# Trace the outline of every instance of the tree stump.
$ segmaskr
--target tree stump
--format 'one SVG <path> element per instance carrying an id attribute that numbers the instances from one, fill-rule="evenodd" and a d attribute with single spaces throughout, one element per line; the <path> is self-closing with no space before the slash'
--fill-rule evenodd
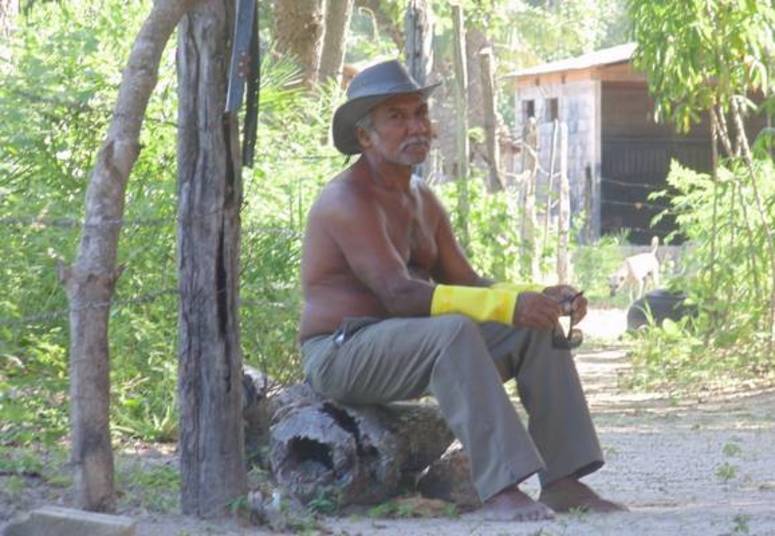
<path id="1" fill-rule="evenodd" d="M 375 504 L 393 496 L 409 481 L 413 486 L 416 475 L 441 456 L 454 439 L 434 403 L 420 402 L 403 402 L 380 406 L 347 406 L 319 397 L 306 383 L 277 388 L 261 373 L 246 369 L 244 378 L 245 394 L 244 410 L 248 451 L 268 451 L 268 455 L 258 457 L 258 463 L 268 464 L 278 484 L 291 495 L 305 503 L 322 495 L 335 498 L 340 506 L 351 504 Z"/>
<path id="2" fill-rule="evenodd" d="M 459 441 L 454 441 L 440 458 L 434 461 L 422 474 L 418 481 L 417 488 L 423 496 L 454 503 L 461 510 L 472 510 L 482 505 L 472 481 L 470 470 L 470 462 L 468 457 Z"/>

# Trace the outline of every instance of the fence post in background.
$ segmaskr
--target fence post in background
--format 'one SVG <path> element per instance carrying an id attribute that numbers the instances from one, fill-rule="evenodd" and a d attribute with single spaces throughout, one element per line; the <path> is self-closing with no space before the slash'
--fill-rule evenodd
<path id="1" fill-rule="evenodd" d="M 406 39 L 405 50 L 408 70 L 414 79 L 422 86 L 426 85 L 433 66 L 433 54 L 432 43 L 433 39 L 432 18 L 432 12 L 428 0 L 410 0 L 405 13 L 404 23 Z M 415 166 L 414 173 L 422 177 L 427 178 L 432 169 L 432 165 L 427 159 L 425 163 Z"/>
<path id="2" fill-rule="evenodd" d="M 468 251 L 470 240 L 468 226 L 469 203 L 468 198 L 468 157 L 469 153 L 467 95 L 468 82 L 465 49 L 465 34 L 462 7 L 458 4 L 453 4 L 452 11 L 454 30 L 453 38 L 454 42 L 455 101 L 458 121 L 457 126 L 457 168 L 458 202 L 457 206 L 460 223 L 460 241 L 464 250 Z"/>
<path id="3" fill-rule="evenodd" d="M 524 175 L 525 179 L 524 188 L 524 207 L 521 228 L 522 259 L 526 259 L 529 263 L 529 269 L 531 280 L 537 283 L 541 278 L 538 245 L 536 234 L 537 224 L 535 206 L 535 188 L 539 164 L 538 157 L 538 138 L 535 118 L 531 117 L 525 127 L 522 149 Z"/>
<path id="4" fill-rule="evenodd" d="M 489 172 L 487 182 L 487 191 L 492 193 L 503 189 L 503 182 L 500 169 L 500 150 L 497 137 L 496 102 L 496 93 L 494 83 L 493 53 L 491 47 L 486 47 L 479 52 L 484 112 L 484 126 L 486 142 L 487 157 L 489 161 Z"/>
<path id="5" fill-rule="evenodd" d="M 584 185 L 584 213 L 585 221 L 582 239 L 585 244 L 588 245 L 592 243 L 594 239 L 593 224 L 593 185 L 591 165 L 587 164 L 584 169 L 584 174 L 585 178 Z"/>
<path id="6" fill-rule="evenodd" d="M 553 197 L 556 151 L 559 126 L 559 121 L 554 118 L 552 126 L 552 143 L 550 148 L 549 169 L 547 192 L 546 205 L 544 216 L 544 221 L 542 239 L 542 245 L 540 251 L 545 251 L 548 242 L 549 230 L 549 226 Z"/>
<path id="7" fill-rule="evenodd" d="M 559 202 L 557 264 L 557 276 L 559 284 L 567 284 L 570 280 L 570 269 L 568 243 L 569 239 L 570 209 L 569 181 L 567 173 L 568 165 L 568 133 L 567 124 L 563 122 L 560 125 L 560 145 Z"/>

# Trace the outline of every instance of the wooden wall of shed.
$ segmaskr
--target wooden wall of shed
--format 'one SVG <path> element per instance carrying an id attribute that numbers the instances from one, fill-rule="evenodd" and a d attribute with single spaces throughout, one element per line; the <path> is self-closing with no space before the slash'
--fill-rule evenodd
<path id="1" fill-rule="evenodd" d="M 600 116 L 599 112 L 600 82 L 596 80 L 580 80 L 571 82 L 550 84 L 538 86 L 521 87 L 515 97 L 516 115 L 515 133 L 519 136 L 523 134 L 526 124 L 524 105 L 525 101 L 533 101 L 539 136 L 539 156 L 541 168 L 549 172 L 553 125 L 549 113 L 549 99 L 558 99 L 558 120 L 568 124 L 568 177 L 570 186 L 571 220 L 584 208 L 585 167 L 590 166 L 593 171 L 600 165 Z M 548 182 L 548 174 L 539 172 L 537 187 L 539 207 L 545 206 Z M 559 154 L 556 155 L 555 172 L 559 171 Z M 524 171 L 519 162 L 517 166 L 517 173 Z"/>

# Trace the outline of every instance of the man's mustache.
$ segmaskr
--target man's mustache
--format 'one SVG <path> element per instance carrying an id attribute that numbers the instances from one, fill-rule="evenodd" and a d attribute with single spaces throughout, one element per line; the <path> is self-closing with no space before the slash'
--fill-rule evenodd
<path id="1" fill-rule="evenodd" d="M 430 146 L 430 137 L 426 136 L 415 136 L 403 142 L 400 149 L 404 149 L 411 145 L 420 143 L 428 147 Z"/>

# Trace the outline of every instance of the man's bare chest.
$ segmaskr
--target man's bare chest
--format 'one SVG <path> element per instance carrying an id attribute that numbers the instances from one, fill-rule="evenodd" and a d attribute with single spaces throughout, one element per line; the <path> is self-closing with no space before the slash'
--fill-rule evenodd
<path id="1" fill-rule="evenodd" d="M 435 223 L 430 216 L 419 206 L 413 207 L 405 207 L 401 210 L 386 211 L 383 220 L 387 234 L 395 249 L 407 266 L 430 271 L 435 263 L 438 255 L 438 250 L 435 238 Z"/>

